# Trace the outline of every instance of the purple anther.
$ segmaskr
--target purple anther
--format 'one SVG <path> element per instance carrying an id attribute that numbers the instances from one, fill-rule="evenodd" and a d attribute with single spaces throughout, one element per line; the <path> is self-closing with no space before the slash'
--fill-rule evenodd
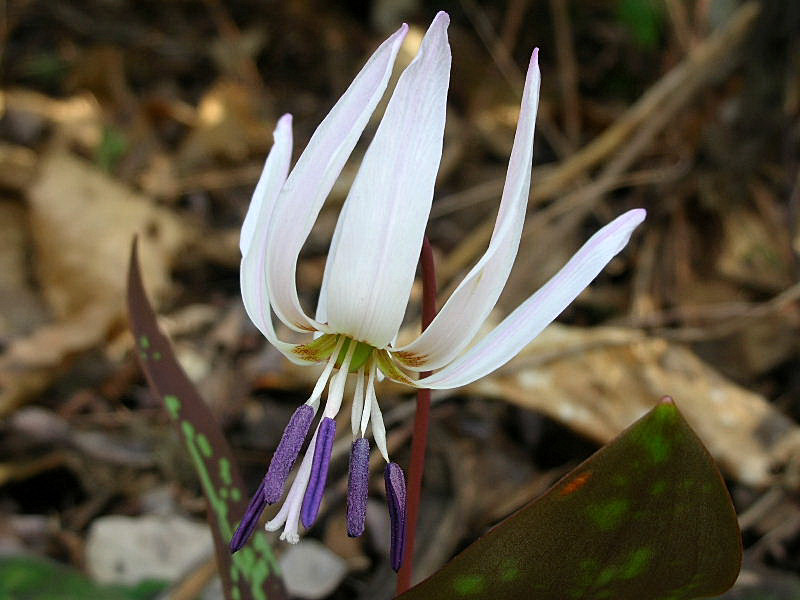
<path id="1" fill-rule="evenodd" d="M 326 483 L 334 438 L 336 430 L 336 423 L 332 418 L 326 417 L 321 420 L 317 436 L 310 477 L 303 500 L 301 511 L 301 519 L 304 526 L 309 529 L 314 523 L 318 514 Z"/>
<path id="2" fill-rule="evenodd" d="M 264 498 L 264 482 L 262 482 L 252 498 L 248 506 L 240 523 L 230 541 L 230 550 L 232 554 L 241 549 L 247 542 L 258 524 L 259 518 L 267 504 Z"/>
<path id="3" fill-rule="evenodd" d="M 392 567 L 397 573 L 402 565 L 404 549 L 406 524 L 406 483 L 402 468 L 397 463 L 389 462 L 386 467 L 384 475 L 390 520 L 391 539 L 390 556 Z"/>
<path id="4" fill-rule="evenodd" d="M 363 534 L 365 526 L 369 481 L 369 462 L 370 444 L 366 438 L 358 438 L 352 445 L 349 470 L 347 504 L 347 534 L 351 537 L 357 537 Z"/>
<path id="5" fill-rule="evenodd" d="M 302 405 L 294 412 L 285 429 L 279 444 L 273 456 L 263 483 L 265 503 L 274 504 L 282 497 L 285 483 L 305 440 L 314 416 L 314 409 L 308 405 Z"/>

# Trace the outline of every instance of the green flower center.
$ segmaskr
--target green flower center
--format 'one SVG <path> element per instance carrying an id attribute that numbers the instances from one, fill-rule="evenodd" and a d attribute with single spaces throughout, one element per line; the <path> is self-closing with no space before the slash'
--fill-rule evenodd
<path id="1" fill-rule="evenodd" d="M 363 342 L 356 341 L 350 338 L 346 338 L 337 357 L 336 367 L 340 369 L 348 350 L 351 344 L 356 344 L 349 367 L 349 372 L 356 373 L 366 362 L 375 348 Z"/>

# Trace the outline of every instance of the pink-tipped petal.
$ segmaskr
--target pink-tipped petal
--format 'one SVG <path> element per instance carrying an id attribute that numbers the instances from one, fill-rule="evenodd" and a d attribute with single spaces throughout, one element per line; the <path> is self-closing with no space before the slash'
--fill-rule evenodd
<path id="1" fill-rule="evenodd" d="M 380 348 L 384 347 L 393 339 L 401 324 L 413 280 L 432 199 L 434 185 L 441 157 L 451 56 L 447 37 L 448 15 L 439 12 L 423 39 L 418 55 L 400 77 L 375 136 L 365 156 L 341 213 L 337 243 L 328 260 L 329 271 L 326 281 L 328 323 L 331 328 Z"/>
<path id="2" fill-rule="evenodd" d="M 394 356 L 404 367 L 414 371 L 428 371 L 442 367 L 459 355 L 474 337 L 494 306 L 507 280 L 517 254 L 525 216 L 530 187 L 535 124 L 539 97 L 540 73 L 534 50 L 526 80 L 520 110 L 520 114 L 504 187 L 493 234 L 486 252 L 451 295 L 433 321 L 415 341 L 393 352 Z"/>
<path id="3" fill-rule="evenodd" d="M 318 127 L 287 179 L 276 202 L 272 223 L 269 229 L 267 275 L 273 309 L 278 317 L 297 332 L 323 328 L 305 314 L 300 304 L 296 287 L 296 268 L 298 255 L 310 231 L 325 200 L 386 89 L 398 51 L 408 28 L 404 25 L 378 48 L 330 112 Z"/>
<path id="4" fill-rule="evenodd" d="M 241 230 L 239 247 L 242 255 L 246 255 L 254 239 L 258 239 L 263 245 L 266 236 L 266 231 L 271 220 L 271 214 L 277 197 L 286 179 L 289 169 L 292 151 L 292 115 L 287 113 L 280 118 L 273 133 L 273 146 L 268 155 L 260 177 L 252 196 Z"/>
<path id="5" fill-rule="evenodd" d="M 459 358 L 431 376 L 419 380 L 415 383 L 420 387 L 439 389 L 453 388 L 468 384 L 500 367 L 513 357 L 563 311 L 591 282 L 612 258 L 626 246 L 633 231 L 644 219 L 647 212 L 643 209 L 635 209 L 625 213 L 595 233 L 554 277 L 523 303 L 484 338 Z"/>
<path id="6" fill-rule="evenodd" d="M 240 267 L 240 284 L 244 305 L 250 319 L 267 339 L 274 346 L 292 361 L 298 364 L 313 364 L 292 352 L 298 346 L 279 339 L 273 325 L 270 307 L 270 297 L 266 275 L 268 230 L 272 221 L 276 200 L 286 179 L 292 152 L 292 122 L 291 115 L 286 114 L 278 121 L 274 134 L 274 144 L 268 156 L 261 176 L 254 192 L 242 229 L 240 239 L 240 248 L 243 256 Z"/>

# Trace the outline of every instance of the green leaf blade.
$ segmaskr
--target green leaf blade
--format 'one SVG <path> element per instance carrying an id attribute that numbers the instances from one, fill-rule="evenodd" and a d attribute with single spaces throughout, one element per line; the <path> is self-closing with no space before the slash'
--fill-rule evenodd
<path id="1" fill-rule="evenodd" d="M 741 543 L 735 514 L 726 488 L 712 459 L 672 402 L 666 400 L 587 460 L 537 500 L 523 508 L 465 550 L 433 576 L 400 597 L 404 600 L 443 598 L 481 600 L 491 598 L 514 600 L 684 600 L 720 594 L 734 583 L 741 564 Z"/>

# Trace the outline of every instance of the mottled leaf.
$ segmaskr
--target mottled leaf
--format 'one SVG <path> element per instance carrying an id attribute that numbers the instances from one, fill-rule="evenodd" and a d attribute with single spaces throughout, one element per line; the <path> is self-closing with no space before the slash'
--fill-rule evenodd
<path id="1" fill-rule="evenodd" d="M 403 600 L 451 599 L 558 600 L 683 600 L 720 594 L 733 585 L 741 565 L 741 543 L 736 517 L 730 498 L 713 460 L 670 399 L 665 400 L 560 481 L 543 496 L 527 505 L 466 549 L 428 579 L 399 597 Z"/>
<path id="2" fill-rule="evenodd" d="M 148 300 L 142 284 L 135 240 L 131 252 L 128 282 L 128 304 L 130 325 L 136 341 L 136 348 L 142 368 L 153 391 L 163 402 L 183 442 L 202 485 L 208 504 L 208 519 L 214 538 L 217 562 L 228 600 L 281 600 L 287 597 L 276 558 L 264 535 L 254 536 L 248 545 L 231 557 L 228 544 L 238 521 L 244 513 L 248 502 L 247 494 L 231 451 L 213 415 L 177 361 L 169 341 L 158 327 L 155 314 Z"/>

